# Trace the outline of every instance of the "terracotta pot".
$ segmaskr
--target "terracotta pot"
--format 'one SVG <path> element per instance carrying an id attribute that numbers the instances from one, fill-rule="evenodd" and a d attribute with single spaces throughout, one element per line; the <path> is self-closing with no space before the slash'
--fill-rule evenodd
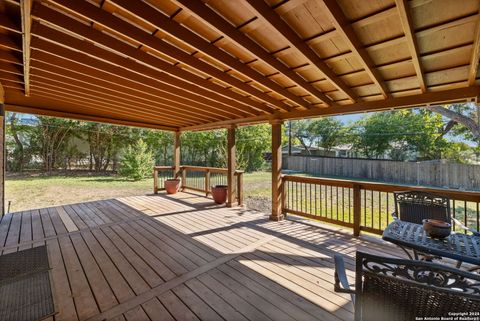
<path id="1" fill-rule="evenodd" d="M 225 185 L 216 185 L 211 187 L 212 196 L 214 201 L 218 204 L 222 204 L 226 202 L 227 196 L 227 186 Z"/>
<path id="2" fill-rule="evenodd" d="M 164 185 L 167 193 L 169 194 L 173 194 L 177 193 L 180 187 L 180 179 L 167 179 L 166 181 L 165 179 Z"/>

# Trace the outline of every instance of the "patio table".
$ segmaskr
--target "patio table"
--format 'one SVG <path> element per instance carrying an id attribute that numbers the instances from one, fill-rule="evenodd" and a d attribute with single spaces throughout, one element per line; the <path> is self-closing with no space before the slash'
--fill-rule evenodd
<path id="1" fill-rule="evenodd" d="M 435 255 L 456 260 L 460 262 L 470 263 L 476 265 L 480 265 L 480 237 L 461 233 L 453 233 L 445 239 L 438 239 L 427 237 L 422 225 L 399 220 L 395 220 L 387 226 L 383 234 L 383 239 L 392 243 L 424 253 Z"/>

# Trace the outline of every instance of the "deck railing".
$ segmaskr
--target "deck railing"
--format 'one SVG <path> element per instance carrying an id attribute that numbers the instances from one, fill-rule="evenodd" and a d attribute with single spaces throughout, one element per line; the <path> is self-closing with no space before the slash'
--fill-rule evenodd
<path id="1" fill-rule="evenodd" d="M 391 214 L 395 209 L 393 191 L 418 190 L 446 196 L 451 199 L 451 206 L 452 216 L 460 220 L 469 227 L 479 230 L 480 220 L 480 193 L 455 190 L 450 190 L 378 183 L 348 180 L 344 180 L 284 175 L 282 179 L 282 213 L 287 214 L 292 214 L 339 225 L 353 229 L 355 235 L 359 235 L 361 231 L 378 234 L 382 234 L 383 230 L 392 220 Z"/>
<path id="2" fill-rule="evenodd" d="M 193 166 L 180 166 L 181 189 L 183 190 L 188 189 L 205 193 L 207 197 L 211 192 L 211 186 L 218 185 L 227 185 L 227 176 L 228 170 L 224 168 Z M 174 178 L 174 166 L 155 166 L 153 175 L 154 177 L 154 193 L 164 189 L 164 183 L 165 179 Z M 235 180 L 234 184 L 236 201 L 237 201 L 239 205 L 243 205 L 243 171 L 237 170 L 235 173 Z"/>

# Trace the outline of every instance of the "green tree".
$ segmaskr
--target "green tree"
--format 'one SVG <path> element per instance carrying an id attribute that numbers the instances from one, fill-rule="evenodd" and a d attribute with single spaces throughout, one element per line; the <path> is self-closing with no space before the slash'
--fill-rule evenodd
<path id="1" fill-rule="evenodd" d="M 156 165 L 172 165 L 172 158 L 173 134 L 169 132 L 164 131 L 150 130 L 143 130 L 142 135 L 143 139 L 152 151 L 154 155 Z"/>
<path id="2" fill-rule="evenodd" d="M 236 155 L 237 167 L 246 171 L 254 171 L 259 169 L 265 164 L 264 154 L 271 150 L 271 139 L 270 126 L 265 124 L 260 125 L 248 126 L 238 128 L 236 132 Z"/>
<path id="3" fill-rule="evenodd" d="M 147 144 L 140 138 L 134 145 L 130 145 L 127 147 L 122 159 L 119 173 L 123 176 L 133 180 L 139 180 L 147 177 L 151 175 L 154 164 L 153 154 L 148 148 Z"/>
<path id="4" fill-rule="evenodd" d="M 337 119 L 330 117 L 324 117 L 319 119 L 307 120 L 303 120 L 292 122 L 292 136 L 304 147 L 308 154 L 311 154 L 310 148 L 315 145 L 329 151 L 334 147 L 344 142 L 345 134 L 345 129 L 342 123 Z"/>
<path id="5" fill-rule="evenodd" d="M 38 124 L 32 127 L 32 146 L 42 161 L 44 171 L 50 173 L 64 163 L 60 156 L 68 146 L 70 139 L 76 135 L 76 129 L 78 128 L 79 122 L 77 121 L 51 117 L 38 116 Z"/>

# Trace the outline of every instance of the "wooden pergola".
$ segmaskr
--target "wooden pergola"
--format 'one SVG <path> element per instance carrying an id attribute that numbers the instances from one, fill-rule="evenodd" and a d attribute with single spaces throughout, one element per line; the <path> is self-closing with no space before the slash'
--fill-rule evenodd
<path id="1" fill-rule="evenodd" d="M 176 168 L 180 165 L 179 140 L 181 131 L 228 128 L 229 183 L 233 181 L 235 166 L 235 126 L 267 122 L 272 124 L 273 219 L 280 219 L 281 123 L 285 120 L 477 100 L 480 91 L 478 76 L 480 31 L 479 2 L 475 0 L 386 0 L 372 1 L 320 0 L 148 0 L 144 1 L 118 0 L 73 1 L 69 0 L 2 0 L 0 5 L 0 79 L 4 92 L 5 110 L 176 131 Z M 231 205 L 233 192 L 230 187 L 229 200 Z"/>

